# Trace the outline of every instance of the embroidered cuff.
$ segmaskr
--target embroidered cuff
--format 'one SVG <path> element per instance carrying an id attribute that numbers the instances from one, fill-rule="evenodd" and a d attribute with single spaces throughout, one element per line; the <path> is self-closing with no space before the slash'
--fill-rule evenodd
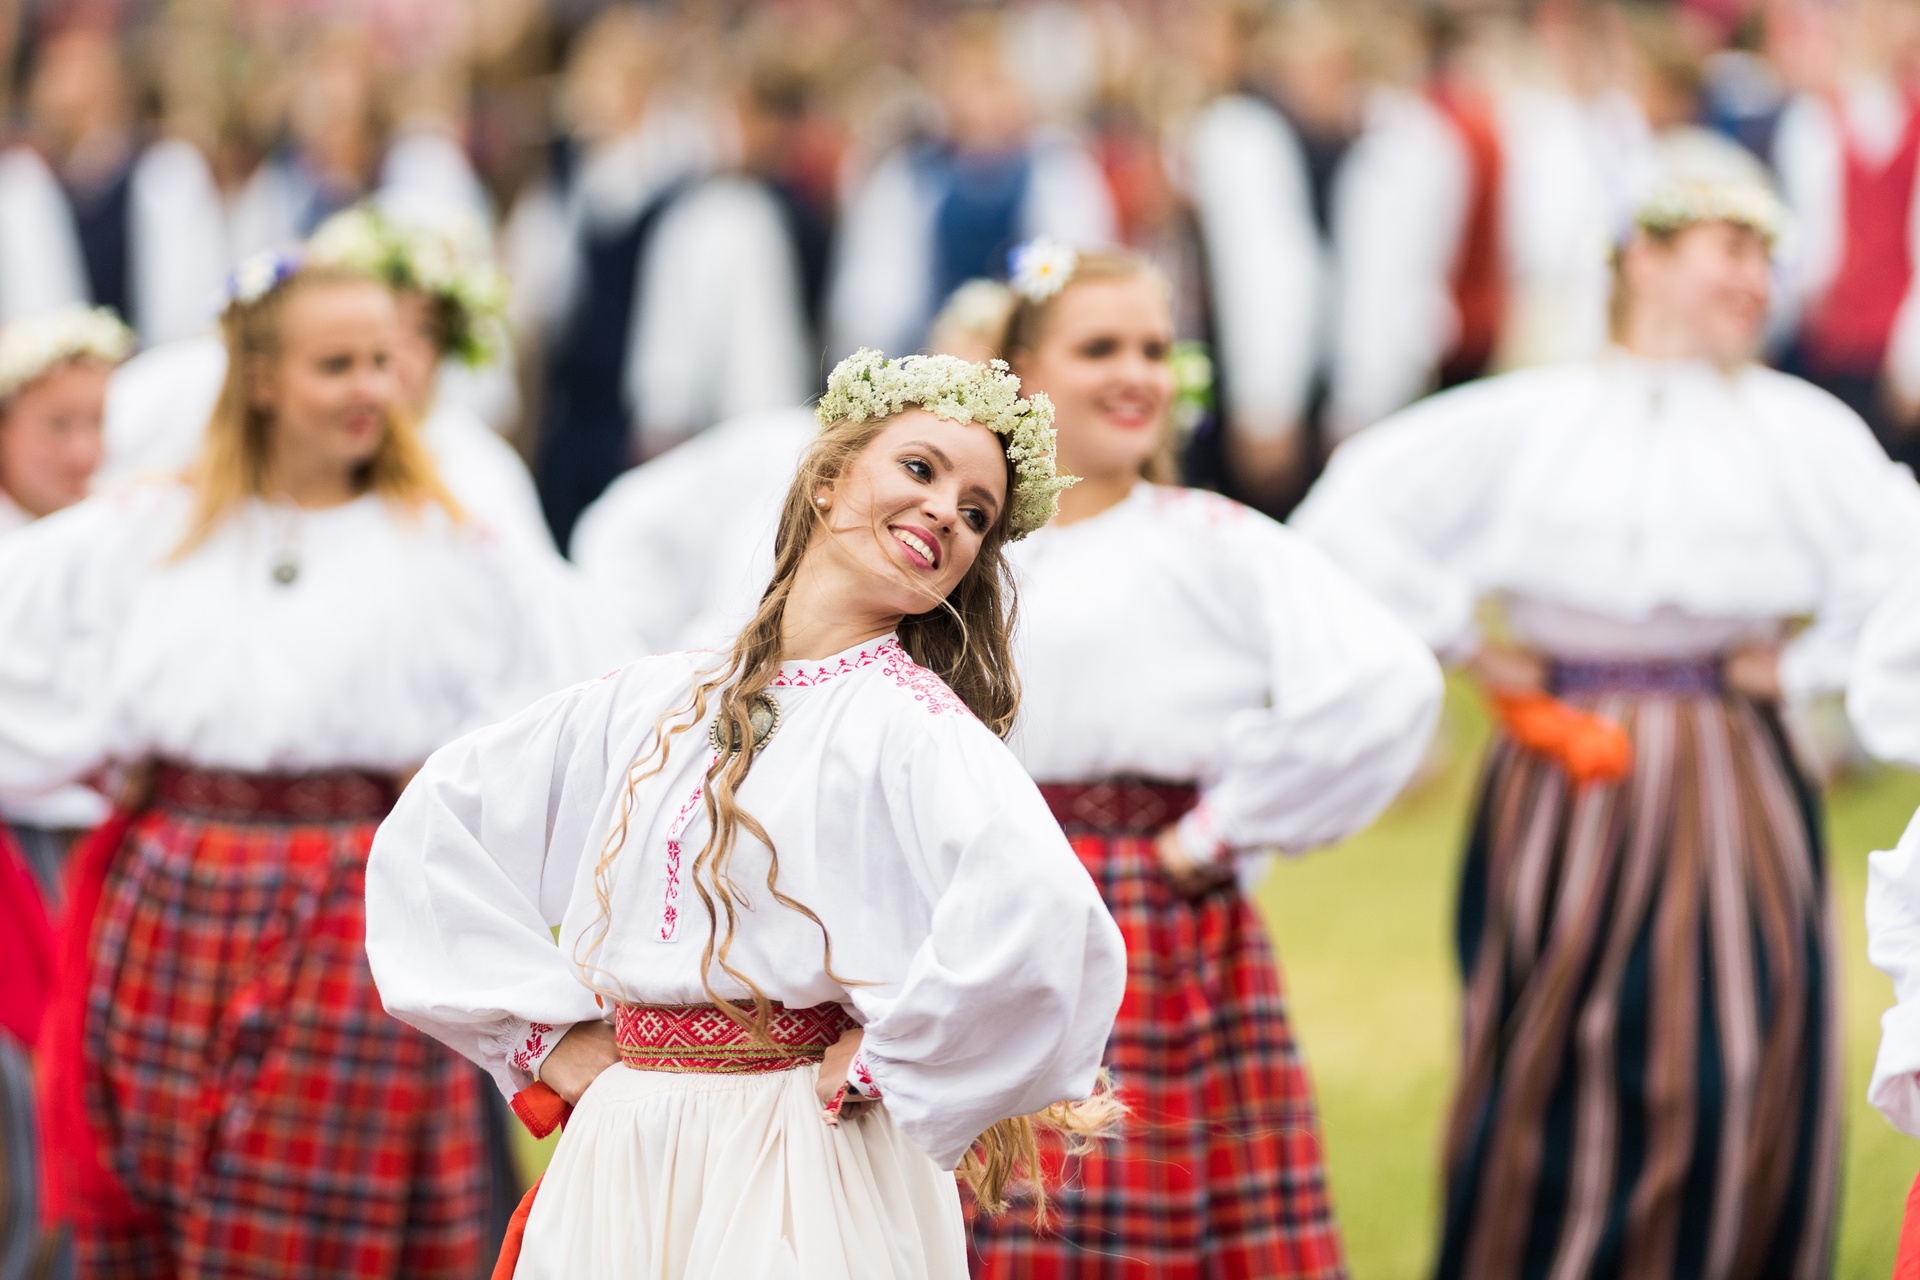
<path id="1" fill-rule="evenodd" d="M 1176 830 L 1180 843 L 1190 858 L 1201 864 L 1219 863 L 1229 855 L 1230 847 L 1219 827 L 1215 813 L 1208 801 L 1204 798 L 1178 821 Z"/>
<path id="2" fill-rule="evenodd" d="M 562 1037 L 571 1029 L 572 1024 L 557 1026 L 539 1022 L 516 1021 L 510 1030 L 511 1038 L 507 1052 L 508 1065 L 513 1071 L 529 1080 L 537 1080 L 541 1066 Z"/>
<path id="3" fill-rule="evenodd" d="M 883 1095 L 875 1083 L 863 1049 L 856 1051 L 850 1062 L 847 1075 L 847 1082 L 851 1091 L 866 1099 L 876 1101 L 881 1100 Z"/>

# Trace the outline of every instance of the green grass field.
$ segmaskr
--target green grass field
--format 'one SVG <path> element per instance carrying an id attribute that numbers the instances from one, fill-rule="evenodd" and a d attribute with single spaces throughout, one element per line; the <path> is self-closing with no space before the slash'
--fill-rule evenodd
<path id="1" fill-rule="evenodd" d="M 1449 766 L 1404 799 L 1376 825 L 1340 847 L 1278 865 L 1258 892 L 1290 989 L 1296 1032 L 1304 1046 L 1323 1112 L 1335 1199 L 1356 1280 L 1412 1280 L 1427 1273 L 1436 1239 L 1439 1135 L 1456 1053 L 1457 977 L 1448 936 L 1473 775 L 1487 727 L 1467 689 L 1449 690 Z M 1887 771 L 1836 788 L 1827 803 L 1847 1021 L 1847 1115 L 1837 1280 L 1883 1280 L 1890 1274 L 1905 1193 L 1920 1166 L 1920 1143 L 1898 1133 L 1864 1102 L 1864 1094 L 1878 1037 L 1878 1016 L 1891 1000 L 1891 984 L 1866 962 L 1862 913 L 1868 852 L 1892 845 L 1920 802 L 1920 777 Z"/>
<path id="2" fill-rule="evenodd" d="M 1277 865 L 1258 893 L 1290 987 L 1295 1030 L 1304 1045 L 1323 1113 L 1335 1199 L 1356 1280 L 1414 1280 L 1427 1274 L 1437 1231 L 1439 1133 L 1456 1051 L 1457 978 L 1448 933 L 1473 777 L 1487 729 L 1472 692 L 1456 682 L 1450 689 L 1446 728 L 1450 765 L 1410 793 L 1373 827 L 1340 847 Z M 1891 1000 L 1891 984 L 1866 963 L 1862 913 L 1868 852 L 1892 845 L 1920 802 L 1920 776 L 1883 771 L 1834 790 L 1828 805 L 1847 1021 L 1847 1100 L 1843 1197 L 1836 1280 L 1885 1280 L 1891 1268 L 1905 1193 L 1920 1166 L 1920 1143 L 1898 1133 L 1864 1102 L 1864 1093 L 1878 1037 L 1878 1016 Z M 515 1125 L 528 1178 L 545 1164 L 552 1140 L 536 1145 Z"/>

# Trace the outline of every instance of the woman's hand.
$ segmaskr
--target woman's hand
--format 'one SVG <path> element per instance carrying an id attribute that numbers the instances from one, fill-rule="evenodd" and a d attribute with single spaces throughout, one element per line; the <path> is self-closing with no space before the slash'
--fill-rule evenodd
<path id="1" fill-rule="evenodd" d="M 816 1098 L 825 1113 L 832 1109 L 834 1101 L 848 1081 L 851 1061 L 863 1042 L 863 1029 L 856 1027 L 843 1033 L 836 1043 L 827 1049 L 820 1065 L 816 1083 Z M 841 1103 L 841 1113 L 866 1100 L 848 1090 Z"/>
<path id="2" fill-rule="evenodd" d="M 1549 666 L 1546 659 L 1534 651 L 1517 646 L 1488 642 L 1482 645 L 1466 663 L 1466 667 L 1487 691 L 1499 693 L 1538 693 L 1547 691 L 1549 680 Z"/>
<path id="3" fill-rule="evenodd" d="M 1722 679 L 1727 690 L 1763 702 L 1780 702 L 1783 696 L 1780 674 L 1780 646 L 1772 641 L 1741 646 L 1727 655 L 1722 664 Z"/>
<path id="4" fill-rule="evenodd" d="M 1159 865 L 1177 894 L 1189 898 L 1197 897 L 1231 879 L 1234 873 L 1230 863 L 1203 862 L 1193 858 L 1180 838 L 1177 826 L 1169 825 L 1155 837 L 1154 846 Z"/>
<path id="5" fill-rule="evenodd" d="M 570 1105 L 574 1105 L 601 1073 L 621 1060 L 613 1029 L 604 1022 L 594 1021 L 574 1024 L 541 1064 L 538 1078 Z"/>

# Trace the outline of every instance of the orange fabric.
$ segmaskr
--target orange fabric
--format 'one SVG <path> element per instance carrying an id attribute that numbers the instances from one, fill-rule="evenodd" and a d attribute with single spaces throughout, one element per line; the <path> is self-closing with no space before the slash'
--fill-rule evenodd
<path id="1" fill-rule="evenodd" d="M 499 1256 L 491 1274 L 491 1280 L 512 1280 L 522 1248 L 526 1226 L 541 1180 L 537 1179 L 525 1194 L 509 1220 Z"/>
<path id="2" fill-rule="evenodd" d="M 537 1081 L 520 1091 L 512 1099 L 509 1106 L 535 1139 L 544 1139 L 564 1123 L 572 1109 L 556 1092 L 542 1082 Z"/>
<path id="3" fill-rule="evenodd" d="M 1907 1197 L 1892 1280 L 1920 1280 L 1920 1177 L 1917 1177 Z"/>
<path id="4" fill-rule="evenodd" d="M 1506 733 L 1520 746 L 1556 761 L 1578 784 L 1615 781 L 1625 776 L 1632 766 L 1632 746 L 1625 729 L 1615 722 L 1564 703 L 1542 692 L 1520 693 L 1489 691 L 1489 698 Z"/>

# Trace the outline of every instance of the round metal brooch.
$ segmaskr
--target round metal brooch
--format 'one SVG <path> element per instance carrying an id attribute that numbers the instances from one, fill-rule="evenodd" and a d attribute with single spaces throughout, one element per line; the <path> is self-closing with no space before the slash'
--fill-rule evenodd
<path id="1" fill-rule="evenodd" d="M 762 691 L 751 698 L 748 705 L 748 717 L 753 737 L 752 750 L 757 753 L 774 736 L 781 724 L 781 705 L 768 692 Z M 741 746 L 737 733 L 731 735 L 731 741 L 723 746 L 721 729 L 722 721 L 717 717 L 708 730 L 710 742 L 716 753 L 730 754 L 739 750 Z"/>

